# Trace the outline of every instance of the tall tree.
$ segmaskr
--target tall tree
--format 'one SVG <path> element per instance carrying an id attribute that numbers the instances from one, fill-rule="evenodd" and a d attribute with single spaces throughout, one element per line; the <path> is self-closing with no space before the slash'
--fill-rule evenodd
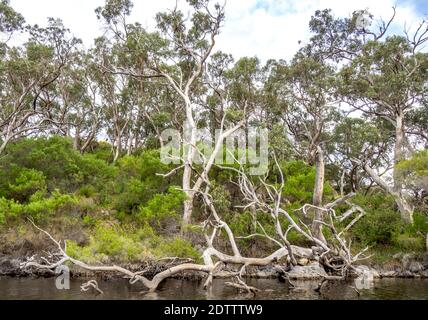
<path id="1" fill-rule="evenodd" d="M 409 223 L 413 223 L 413 207 L 405 193 L 404 177 L 398 166 L 400 162 L 408 158 L 413 152 L 407 132 L 406 115 L 417 107 L 427 95 L 427 79 L 428 57 L 426 53 L 418 52 L 418 48 L 428 39 L 428 29 L 416 34 L 413 41 L 409 37 L 390 36 L 383 41 L 371 40 L 366 43 L 358 56 L 354 58 L 350 64 L 343 68 L 342 73 L 343 84 L 342 92 L 345 100 L 354 108 L 371 117 L 383 119 L 389 122 L 394 131 L 394 151 L 393 185 L 391 186 L 367 165 L 367 158 L 362 161 L 365 170 L 373 179 L 378 184 L 388 192 L 394 196 L 403 220 Z M 427 27 L 421 24 L 421 28 Z"/>

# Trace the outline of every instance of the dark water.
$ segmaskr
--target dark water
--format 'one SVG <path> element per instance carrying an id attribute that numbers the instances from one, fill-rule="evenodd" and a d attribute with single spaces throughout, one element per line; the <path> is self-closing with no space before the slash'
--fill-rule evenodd
<path id="1" fill-rule="evenodd" d="M 250 297 L 244 294 L 238 294 L 235 289 L 225 287 L 222 280 L 215 280 L 211 293 L 203 290 L 203 281 L 195 281 L 170 279 L 164 282 L 156 293 L 144 293 L 144 287 L 137 285 L 130 285 L 125 279 L 111 280 L 107 281 L 99 280 L 99 287 L 104 291 L 104 295 L 97 295 L 93 292 L 80 292 L 80 286 L 85 280 L 71 280 L 70 290 L 56 290 L 54 279 L 45 279 L 11 278 L 5 277 L 0 279 L 0 300 L 15 299 L 23 300 L 54 299 L 67 300 L 86 299 L 119 299 L 123 300 L 146 299 L 176 299 L 180 300 L 219 299 L 229 300 L 238 299 L 279 299 L 284 300 L 297 299 L 409 299 L 428 300 L 428 279 L 384 279 L 375 281 L 373 288 L 361 290 L 359 297 L 350 283 L 340 282 L 331 283 L 323 291 L 323 296 L 317 293 L 312 289 L 317 287 L 318 282 L 305 282 L 297 283 L 298 287 L 294 290 L 290 290 L 282 283 L 273 279 L 266 280 L 262 279 L 248 281 L 249 285 L 255 286 L 262 290 L 256 297 Z"/>

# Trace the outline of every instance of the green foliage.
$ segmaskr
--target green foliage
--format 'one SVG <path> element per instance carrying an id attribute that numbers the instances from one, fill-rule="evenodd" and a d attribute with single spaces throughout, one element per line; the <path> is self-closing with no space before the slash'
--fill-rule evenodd
<path id="1" fill-rule="evenodd" d="M 428 232 L 428 219 L 425 213 L 417 212 L 414 213 L 414 225 L 405 224 L 400 218 L 400 214 L 396 211 L 394 198 L 381 192 L 377 192 L 366 196 L 359 194 L 355 197 L 354 201 L 365 209 L 367 213 L 349 232 L 357 242 L 364 245 L 388 246 L 403 250 L 408 250 L 423 251 L 425 244 L 425 237 Z"/>
<path id="2" fill-rule="evenodd" d="M 9 0 L 1 0 L 0 3 L 0 33 L 9 33 L 13 31 L 17 30 L 21 28 L 25 21 L 22 15 L 18 13 L 12 8 L 11 8 L 9 4 Z"/>
<path id="3" fill-rule="evenodd" d="M 17 216 L 21 214 L 22 210 L 22 206 L 14 201 L 15 200 L 8 200 L 4 198 L 0 198 L 0 225 L 1 225 L 7 222 L 7 219 L 16 217 Z"/>
<path id="4" fill-rule="evenodd" d="M 117 259 L 122 261 L 135 260 L 142 251 L 142 245 L 133 239 L 127 236 L 127 232 L 126 232 L 118 226 L 103 225 L 98 227 L 95 232 L 93 238 L 95 242 L 95 249 L 98 254 L 103 254 L 108 256 L 113 259 Z"/>
<path id="5" fill-rule="evenodd" d="M 129 236 L 128 232 L 119 226 L 114 224 L 101 223 L 96 226 L 88 246 L 80 246 L 71 241 L 67 241 L 67 253 L 72 257 L 88 262 L 127 261 L 133 261 L 145 258 L 146 253 L 145 249 L 141 243 L 136 238 Z"/>
<path id="6" fill-rule="evenodd" d="M 426 214 L 421 212 L 414 212 L 414 221 L 413 225 L 406 225 L 402 231 L 395 234 L 393 240 L 393 244 L 397 247 L 403 250 L 420 251 L 424 251 L 426 244 L 426 236 L 428 233 L 428 218 Z"/>
<path id="7" fill-rule="evenodd" d="M 112 152 L 112 146 L 108 143 L 103 141 L 99 141 L 91 152 L 90 154 L 94 156 L 97 159 L 102 160 L 107 163 L 111 163 L 113 159 Z"/>
<path id="8" fill-rule="evenodd" d="M 222 215 L 230 211 L 231 205 L 231 195 L 229 191 L 222 185 L 215 182 L 212 185 L 212 189 L 211 194 L 216 210 Z"/>
<path id="9" fill-rule="evenodd" d="M 388 167 L 388 155 L 394 146 L 393 124 L 402 113 L 407 135 L 426 131 L 426 107 L 428 54 L 420 51 L 410 38 L 391 35 L 372 40 L 358 27 L 357 20 L 364 11 L 356 11 L 351 18 L 336 19 L 330 10 L 317 11 L 309 24 L 313 36 L 290 62 L 270 60 L 264 67 L 258 57 L 243 57 L 235 62 L 231 55 L 218 52 L 211 47 L 226 17 L 220 4 L 209 5 L 209 0 L 188 0 L 190 14 L 175 9 L 156 15 L 156 32 L 150 33 L 140 23 L 127 23 L 133 7 L 132 0 L 106 0 L 104 6 L 96 9 L 96 15 L 112 31 L 95 40 L 95 48 L 83 52 L 59 20 L 49 19 L 47 28 L 36 26 L 23 28 L 25 19 L 10 7 L 9 0 L 0 0 L 0 35 L 5 39 L 18 30 L 25 32 L 26 43 L 15 47 L 0 41 L 0 114 L 1 142 L 8 143 L 6 149 L 0 148 L 0 225 L 21 222 L 28 216 L 42 223 L 53 223 L 58 218 L 70 224 L 77 220 L 90 235 L 89 244 L 82 246 L 69 241 L 69 254 L 87 261 L 131 261 L 164 256 L 179 256 L 199 259 L 199 254 L 190 243 L 176 236 L 185 194 L 173 186 L 180 184 L 180 173 L 164 179 L 156 174 L 170 171 L 171 167 L 161 162 L 159 151 L 151 150 L 159 146 L 159 133 L 167 128 L 178 127 L 189 117 L 189 110 L 182 107 L 190 101 L 198 128 L 206 128 L 212 135 L 222 120 L 226 128 L 244 120 L 247 126 L 269 129 L 270 148 L 277 154 L 285 179 L 282 205 L 290 211 L 312 201 L 316 169 L 307 163 L 314 163 L 317 147 L 324 148 L 327 174 L 324 189 L 325 204 L 334 192 L 328 180 L 337 182 L 344 171 L 345 192 L 362 187 L 367 182 L 361 168 L 355 166 L 352 159 L 365 155 L 374 169 Z M 357 196 L 354 200 L 368 212 L 349 233 L 358 245 L 369 244 L 421 251 L 428 230 L 426 213 L 416 213 L 414 226 L 402 224 L 393 199 L 381 193 Z M 254 232 L 275 235 L 274 224 L 268 213 L 235 210 L 242 200 L 237 187 L 228 181 L 236 181 L 237 173 L 216 167 L 209 172 L 213 201 L 221 218 L 229 223 L 236 236 L 246 236 Z M 394 177 L 400 172 L 407 187 L 423 205 L 428 183 L 428 150 L 396 165 Z M 360 110 L 365 115 L 354 119 L 335 102 L 339 99 Z M 277 187 L 280 180 L 279 173 L 271 161 L 268 182 Z M 54 136 L 53 132 L 75 136 L 76 148 L 84 145 L 89 152 L 85 154 L 73 148 L 72 137 Z M 199 223 L 202 200 L 197 197 L 192 218 Z M 307 241 L 293 229 L 288 236 L 293 243 L 299 244 Z M 108 65 L 113 70 L 128 70 L 133 75 L 108 73 L 99 65 Z M 92 141 L 105 133 L 114 144 Z M 236 157 L 256 152 L 252 150 L 234 150 Z M 202 166 L 194 164 L 191 180 L 195 179 Z M 251 250 L 254 239 L 240 239 Z M 185 230 L 195 234 L 199 226 L 189 226 Z M 207 56 L 204 67 L 200 69 L 199 58 Z M 256 187 L 262 186 L 258 177 L 251 177 Z M 413 140 L 418 143 L 427 138 L 422 134 Z M 41 129 L 32 127 L 43 118 Z M 259 189 L 261 198 L 269 199 L 268 195 Z M 178 87 L 188 84 L 184 94 Z M 286 227 L 288 223 L 282 216 L 280 222 Z M 195 142 L 201 149 L 206 142 Z M 128 150 L 134 154 L 121 157 Z M 239 168 L 234 162 L 230 167 Z"/>
<path id="10" fill-rule="evenodd" d="M 382 193 L 379 193 L 368 196 L 359 195 L 353 200 L 366 209 L 367 215 L 356 224 L 352 229 L 352 235 L 360 242 L 368 245 L 379 244 L 392 244 L 394 235 L 402 230 L 403 224 L 399 214 L 395 211 L 393 198 Z"/>
<path id="11" fill-rule="evenodd" d="M 423 237 L 411 235 L 405 233 L 403 234 L 398 234 L 394 237 L 393 242 L 394 245 L 398 248 L 405 251 L 424 251 L 425 247 L 425 240 Z"/>
<path id="12" fill-rule="evenodd" d="M 22 181 L 26 179 L 39 179 L 39 185 L 42 173 L 45 178 L 47 190 L 51 192 L 56 189 L 62 192 L 73 192 L 78 189 L 81 185 L 92 185 L 102 190 L 108 180 L 113 178 L 115 174 L 115 169 L 103 161 L 98 159 L 91 155 L 82 155 L 73 149 L 71 141 L 65 138 L 54 136 L 50 138 L 23 139 L 9 145 L 6 151 L 6 155 L 0 159 L 0 195 L 7 196 L 11 191 L 8 181 Z M 39 172 L 36 177 L 35 171 Z M 30 177 L 28 172 L 32 172 Z"/>
<path id="13" fill-rule="evenodd" d="M 153 197 L 146 205 L 140 207 L 137 217 L 140 222 L 149 222 L 153 224 L 161 225 L 162 222 L 167 219 L 170 218 L 176 219 L 178 223 L 178 221 L 180 216 L 178 211 L 181 209 L 183 202 L 186 198 L 186 195 L 181 191 L 177 187 L 171 186 L 166 194 L 158 194 Z"/>
<path id="14" fill-rule="evenodd" d="M 297 206 L 312 202 L 313 191 L 314 187 L 316 172 L 315 168 L 308 165 L 302 161 L 289 161 L 281 164 L 285 180 L 284 194 L 288 201 L 295 204 Z M 328 197 L 332 195 L 332 189 L 327 181 L 324 186 L 324 197 Z"/>
<path id="15" fill-rule="evenodd" d="M 88 263 L 113 262 L 118 261 L 123 262 L 142 261 L 147 259 L 170 257 L 190 258 L 199 261 L 200 255 L 193 247 L 191 243 L 180 238 L 166 238 L 159 236 L 147 223 L 141 228 L 135 229 L 118 225 L 118 224 L 106 221 L 107 222 L 101 222 L 96 225 L 89 242 L 88 246 L 80 246 L 76 243 L 72 241 L 67 241 L 67 252 L 70 256 Z"/>
<path id="16" fill-rule="evenodd" d="M 115 194 L 113 197 L 113 206 L 116 210 L 130 213 L 137 209 L 139 205 L 144 204 L 156 194 L 163 192 L 167 189 L 166 180 L 156 174 L 168 171 L 168 166 L 162 163 L 158 151 L 147 151 L 138 156 L 126 156 L 118 161 L 118 169 L 119 173 L 115 185 Z"/>
<path id="17" fill-rule="evenodd" d="M 403 161 L 397 164 L 396 168 L 400 173 L 402 175 L 408 186 L 413 186 L 414 188 L 428 190 L 428 150 L 424 150 L 415 154 L 411 159 Z"/>
<path id="18" fill-rule="evenodd" d="M 399 214 L 393 210 L 388 210 L 382 211 L 375 211 L 369 212 L 367 216 L 354 226 L 354 228 L 352 232 L 358 241 L 371 245 L 376 244 L 392 244 L 393 236 L 402 228 L 402 223 Z"/>
<path id="19" fill-rule="evenodd" d="M 162 257 L 171 257 L 190 258 L 196 261 L 196 262 L 200 261 L 201 254 L 193 247 L 191 243 L 183 239 L 179 238 L 174 238 L 174 239 L 162 242 L 154 251 L 157 256 Z"/>
<path id="20" fill-rule="evenodd" d="M 45 195 L 41 192 L 34 193 L 27 204 L 21 204 L 12 199 L 12 200 L 0 198 L 0 222 L 6 223 L 6 219 L 20 218 L 20 216 L 33 218 L 36 221 L 45 221 L 53 214 L 60 210 L 64 210 L 77 206 L 79 202 L 78 199 L 72 196 L 62 194 L 58 191 L 55 191 L 49 198 L 45 198 Z"/>
<path id="21" fill-rule="evenodd" d="M 232 230 L 237 237 L 241 236 L 245 236 L 252 233 L 253 230 L 254 232 L 254 220 L 252 215 L 250 211 L 246 211 L 242 213 L 231 213 L 228 215 L 226 217 L 229 225 Z"/>
<path id="22" fill-rule="evenodd" d="M 428 219 L 426 214 L 417 212 L 414 215 L 414 225 L 406 225 L 401 219 L 399 214 L 395 209 L 395 204 L 393 198 L 382 193 L 378 193 L 366 196 L 358 195 L 355 201 L 360 205 L 364 207 L 368 214 L 356 224 L 351 230 L 352 235 L 361 243 L 371 245 L 390 245 L 405 250 L 424 250 L 425 236 L 428 232 Z"/>
<path id="23" fill-rule="evenodd" d="M 25 168 L 21 171 L 20 171 L 13 184 L 9 184 L 10 193 L 9 197 L 14 199 L 22 203 L 27 202 L 32 195 L 38 191 L 45 191 L 46 185 L 45 175 L 41 172 L 33 169 L 27 169 Z"/>

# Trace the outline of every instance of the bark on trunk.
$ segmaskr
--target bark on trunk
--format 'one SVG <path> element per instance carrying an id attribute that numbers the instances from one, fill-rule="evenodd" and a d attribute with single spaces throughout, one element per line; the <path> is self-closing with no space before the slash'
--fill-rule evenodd
<path id="1" fill-rule="evenodd" d="M 183 225 L 184 226 L 188 225 L 191 223 L 191 219 L 193 211 L 194 194 L 190 192 L 185 194 L 188 196 L 184 203 Z"/>
<path id="2" fill-rule="evenodd" d="M 405 139 L 404 117 L 404 113 L 400 112 L 396 117 L 396 139 L 394 151 L 394 165 L 393 174 L 394 182 L 393 191 L 395 195 L 395 200 L 401 215 L 402 220 L 408 223 L 413 224 L 413 208 L 411 204 L 406 200 L 403 194 L 404 182 L 404 178 L 403 173 L 397 166 L 401 161 L 405 160 L 405 149 L 404 151 L 406 137 Z"/>
<path id="3" fill-rule="evenodd" d="M 76 131 L 75 136 L 73 142 L 73 146 L 75 150 L 80 151 L 80 128 L 78 127 L 76 127 Z"/>
<path id="4" fill-rule="evenodd" d="M 8 143 L 9 143 L 9 138 L 7 137 L 2 143 L 0 147 L 0 154 L 1 156 L 4 152 L 6 148 Z"/>
<path id="5" fill-rule="evenodd" d="M 187 103 L 187 123 L 184 128 L 185 131 L 183 135 L 185 142 L 185 161 L 183 177 L 182 183 L 183 189 L 187 196 L 187 198 L 184 204 L 183 227 L 191 223 L 193 208 L 194 194 L 195 196 L 194 189 L 191 185 L 192 183 L 192 169 L 196 143 L 197 142 L 196 127 L 193 117 L 192 110 L 192 106 L 189 100 Z"/>
<path id="6" fill-rule="evenodd" d="M 313 205 L 317 207 L 322 207 L 323 195 L 324 187 L 325 169 L 324 154 L 322 149 L 319 147 L 317 148 L 316 165 L 316 174 L 314 190 L 313 199 Z M 320 240 L 326 244 L 326 240 L 323 234 L 322 224 L 316 221 L 323 221 L 323 210 L 316 210 L 314 220 L 312 224 L 312 233 L 314 237 Z"/>

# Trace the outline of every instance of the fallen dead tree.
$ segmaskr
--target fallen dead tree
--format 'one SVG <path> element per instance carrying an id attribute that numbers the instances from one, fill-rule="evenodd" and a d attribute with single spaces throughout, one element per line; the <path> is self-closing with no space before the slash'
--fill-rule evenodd
<path id="1" fill-rule="evenodd" d="M 354 266 L 357 261 L 363 259 L 367 248 L 353 256 L 351 252 L 351 245 L 343 237 L 344 233 L 364 215 L 364 210 L 348 201 L 354 194 L 349 194 L 321 207 L 306 205 L 295 212 L 306 216 L 310 210 L 319 210 L 323 212 L 325 219 L 316 222 L 320 223 L 330 231 L 333 240 L 329 243 L 320 240 L 312 235 L 311 228 L 300 219 L 296 221 L 281 205 L 284 186 L 284 176 L 275 158 L 280 174 L 280 187 L 268 183 L 265 179 L 259 178 L 259 182 L 263 189 L 257 188 L 242 169 L 226 168 L 237 172 L 239 178 L 237 184 L 243 195 L 246 204 L 243 208 L 253 207 L 262 214 L 268 214 L 275 228 L 275 235 L 269 235 L 260 223 L 256 223 L 262 232 L 249 235 L 244 238 L 261 237 L 267 239 L 277 246 L 277 250 L 264 257 L 247 257 L 243 256 L 237 244 L 235 235 L 227 223 L 222 220 L 215 207 L 210 191 L 210 184 L 207 180 L 205 190 L 197 192 L 204 201 L 208 216 L 203 226 L 206 243 L 206 247 L 202 255 L 203 264 L 189 263 L 180 263 L 169 267 L 165 270 L 156 274 L 151 280 L 144 276 L 144 271 L 134 272 L 119 266 L 90 265 L 71 257 L 67 253 L 65 240 L 63 244 L 31 221 L 35 228 L 42 232 L 56 245 L 57 251 L 49 255 L 49 259 L 44 257 L 41 262 L 36 262 L 32 257 L 22 264 L 21 268 L 32 268 L 53 270 L 62 265 L 70 263 L 89 271 L 98 272 L 113 272 L 121 274 L 128 278 L 131 284 L 140 282 L 151 292 L 156 291 L 162 281 L 184 272 L 203 272 L 208 275 L 203 287 L 210 288 L 214 277 L 227 265 L 239 266 L 239 272 L 228 272 L 233 281 L 224 284 L 255 295 L 258 289 L 246 285 L 244 278 L 247 268 L 251 266 L 272 266 L 289 263 L 291 267 L 297 265 L 297 259 L 304 258 L 313 261 L 317 261 L 330 272 L 331 276 L 325 276 L 326 280 L 344 278 L 358 272 Z M 288 234 L 292 229 L 302 235 L 314 245 L 310 249 L 292 245 L 288 239 Z M 223 253 L 215 247 L 215 240 L 220 237 L 221 231 L 225 232 L 232 254 Z M 334 208 L 340 204 L 348 204 L 351 208 L 342 216 L 337 216 Z M 335 224 L 351 217 L 355 213 L 359 213 L 346 227 L 339 231 Z M 287 223 L 287 229 L 283 231 L 284 219 Z"/>

